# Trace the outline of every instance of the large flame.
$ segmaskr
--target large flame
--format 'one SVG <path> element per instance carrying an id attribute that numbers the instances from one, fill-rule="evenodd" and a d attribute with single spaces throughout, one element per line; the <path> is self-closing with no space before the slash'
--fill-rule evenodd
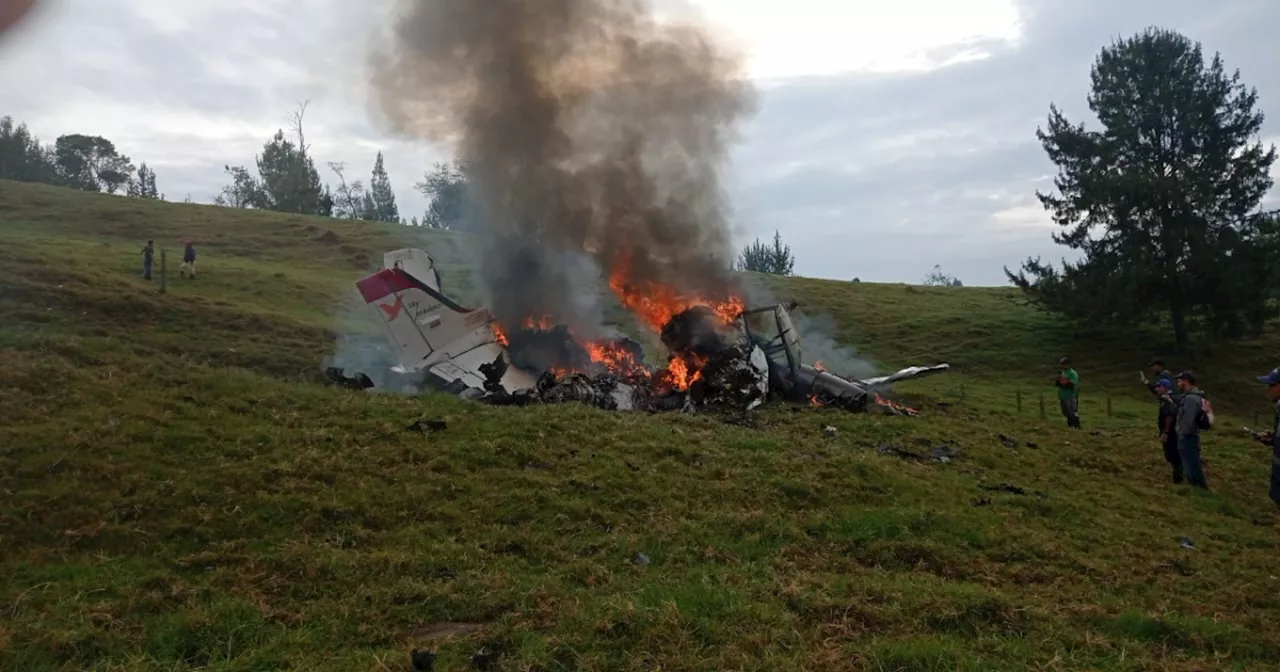
<path id="1" fill-rule="evenodd" d="M 731 296 L 721 301 L 700 297 L 687 296 L 668 286 L 646 281 L 635 283 L 628 280 L 628 263 L 622 260 L 612 269 L 609 279 L 610 288 L 625 308 L 637 316 L 649 327 L 658 332 L 676 315 L 695 306 L 707 306 L 726 323 L 736 320 L 746 308 L 744 302 L 736 296 Z"/>

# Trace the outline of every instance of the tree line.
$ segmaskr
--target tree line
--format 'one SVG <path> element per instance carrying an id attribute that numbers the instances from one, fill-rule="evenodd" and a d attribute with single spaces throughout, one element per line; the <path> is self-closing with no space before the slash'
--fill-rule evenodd
<path id="1" fill-rule="evenodd" d="M 155 173 L 144 162 L 135 167 L 130 157 L 120 153 L 112 142 L 100 136 L 73 134 L 59 136 L 52 144 L 45 144 L 29 130 L 25 123 L 17 123 L 9 116 L 0 117 L 0 179 L 48 184 L 82 190 L 113 194 L 120 193 L 139 198 L 162 199 L 163 195 L 158 192 Z"/>
<path id="2" fill-rule="evenodd" d="M 307 105 L 303 103 L 290 117 L 289 130 L 279 129 L 255 156 L 252 169 L 243 165 L 223 167 L 230 180 L 213 199 L 214 204 L 226 207 L 249 208 L 332 217 L 396 223 L 442 229 L 468 229 L 465 174 L 460 162 L 435 164 L 414 187 L 428 197 L 429 205 L 421 217 L 402 218 L 381 152 L 377 152 L 368 182 L 349 178 L 346 166 L 340 162 L 326 163 L 335 185 L 323 180 L 306 139 L 303 124 Z M 59 136 L 53 144 L 42 143 L 25 124 L 6 116 L 0 118 L 0 179 L 38 183 L 163 201 L 165 195 L 158 190 L 156 172 L 141 162 L 136 168 L 131 158 L 121 153 L 111 141 L 101 136 L 74 134 Z"/>

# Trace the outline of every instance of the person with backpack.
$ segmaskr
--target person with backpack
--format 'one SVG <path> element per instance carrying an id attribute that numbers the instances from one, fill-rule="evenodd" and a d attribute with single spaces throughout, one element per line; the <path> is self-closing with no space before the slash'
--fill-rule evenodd
<path id="1" fill-rule="evenodd" d="M 1260 376 L 1256 379 L 1266 386 L 1266 395 L 1269 401 L 1273 403 L 1275 410 L 1275 418 L 1271 431 L 1255 435 L 1259 441 L 1272 448 L 1269 496 L 1274 503 L 1280 506 L 1280 368 L 1276 368 L 1264 376 Z"/>
<path id="2" fill-rule="evenodd" d="M 1208 490 L 1207 482 L 1203 470 L 1201 456 L 1201 432 L 1212 428 L 1214 419 L 1212 409 L 1202 390 L 1198 387 L 1195 374 L 1190 371 L 1183 371 L 1177 375 L 1177 384 L 1181 392 L 1181 398 L 1175 423 L 1178 451 L 1181 457 L 1185 476 L 1189 485 Z"/>
<path id="3" fill-rule="evenodd" d="M 1158 378 L 1154 383 L 1152 389 L 1159 396 L 1158 425 L 1160 439 L 1165 459 L 1172 466 L 1172 479 L 1174 484 L 1180 484 L 1184 482 L 1184 470 L 1181 456 L 1178 449 L 1178 437 L 1175 426 L 1179 408 L 1178 402 L 1172 397 L 1173 383 L 1166 375 Z"/>

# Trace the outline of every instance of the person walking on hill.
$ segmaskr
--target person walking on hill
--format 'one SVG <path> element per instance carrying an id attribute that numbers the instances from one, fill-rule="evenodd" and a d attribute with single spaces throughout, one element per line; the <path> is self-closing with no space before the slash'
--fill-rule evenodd
<path id="1" fill-rule="evenodd" d="M 1078 374 L 1071 365 L 1069 358 L 1064 356 L 1060 360 L 1059 365 L 1060 369 L 1059 374 L 1055 381 L 1055 385 L 1058 389 L 1058 394 L 1061 412 L 1066 419 L 1068 427 L 1077 428 L 1081 427 L 1079 416 L 1079 378 Z"/>
<path id="2" fill-rule="evenodd" d="M 1181 457 L 1185 476 L 1188 484 L 1199 488 L 1208 489 L 1207 483 L 1203 470 L 1201 456 L 1201 431 L 1205 428 L 1205 422 L 1202 416 L 1205 404 L 1205 393 L 1198 387 L 1195 374 L 1190 371 L 1183 371 L 1177 375 L 1177 384 L 1182 394 L 1175 423 L 1178 451 Z"/>
<path id="3" fill-rule="evenodd" d="M 1271 447 L 1271 466 L 1269 496 L 1274 503 L 1280 506 L 1280 368 L 1276 368 L 1264 376 L 1260 376 L 1256 379 L 1266 386 L 1266 397 L 1273 403 L 1275 410 L 1275 418 L 1271 431 L 1255 435 L 1258 440 Z"/>
<path id="4" fill-rule="evenodd" d="M 185 242 L 183 262 L 180 268 L 180 276 L 187 277 L 194 279 L 195 275 L 195 268 L 196 254 L 193 243 L 189 240 Z"/>
<path id="5" fill-rule="evenodd" d="M 1184 470 L 1177 443 L 1178 439 L 1175 424 L 1177 419 L 1179 407 L 1172 395 L 1173 383 L 1168 377 L 1160 377 L 1153 384 L 1153 391 L 1159 396 L 1158 426 L 1165 459 L 1171 465 L 1173 484 L 1180 484 L 1184 482 Z"/>
<path id="6" fill-rule="evenodd" d="M 145 280 L 151 280 L 154 257 L 154 241 L 149 240 L 146 246 L 142 249 L 143 263 L 143 276 Z"/>

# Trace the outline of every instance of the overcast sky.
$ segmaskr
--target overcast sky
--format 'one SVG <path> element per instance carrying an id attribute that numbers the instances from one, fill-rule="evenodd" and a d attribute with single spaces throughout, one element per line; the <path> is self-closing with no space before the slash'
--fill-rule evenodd
<path id="1" fill-rule="evenodd" d="M 1083 122 L 1090 63 L 1103 45 L 1152 25 L 1176 29 L 1216 51 L 1260 92 L 1261 107 L 1271 115 L 1263 139 L 1280 143 L 1279 1 L 1269 0 L 900 0 L 885 2 L 847 0 L 658 0 L 664 11 L 698 11 L 730 41 L 745 50 L 762 93 L 758 112 L 746 125 L 731 168 L 736 230 L 744 243 L 779 229 L 796 254 L 799 275 L 916 282 L 936 264 L 971 285 L 1004 283 L 1001 267 L 1038 254 L 1056 260 L 1062 253 L 1049 239 L 1052 226 L 1034 198 L 1035 188 L 1047 188 L 1053 171 L 1033 135 L 1052 101 Z M 0 47 L 0 112 L 26 122 L 45 141 L 70 132 L 105 135 L 125 153 L 156 168 L 160 188 L 170 200 L 210 201 L 224 182 L 223 164 L 247 164 L 301 99 L 310 99 L 306 131 L 318 162 L 339 161 L 365 180 L 377 150 L 382 150 L 404 215 L 419 214 L 426 204 L 411 185 L 448 150 L 395 140 L 374 127 L 362 86 L 369 31 L 387 24 L 385 0 L 45 0 L 45 7 Z"/>

